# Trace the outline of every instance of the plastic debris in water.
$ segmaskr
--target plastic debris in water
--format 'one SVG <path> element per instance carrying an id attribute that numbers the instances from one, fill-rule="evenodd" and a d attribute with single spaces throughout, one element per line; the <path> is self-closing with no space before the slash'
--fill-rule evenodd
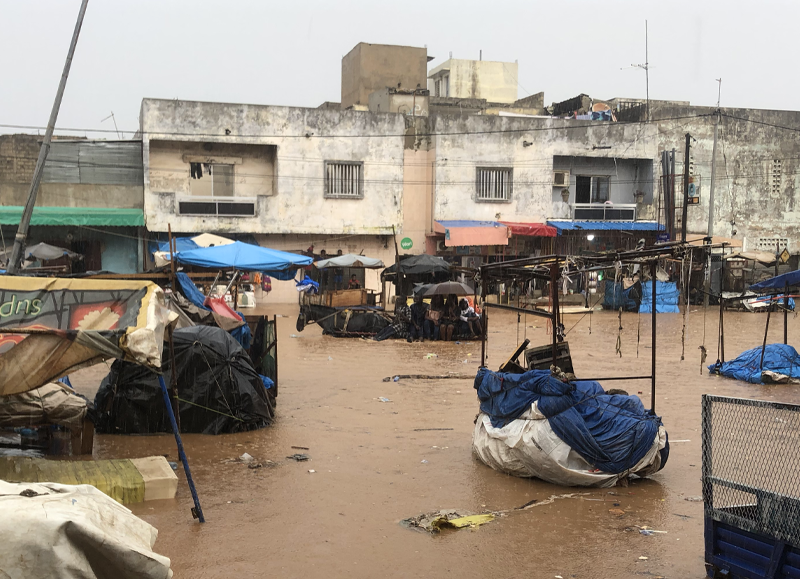
<path id="1" fill-rule="evenodd" d="M 421 462 L 421 463 L 426 464 L 429 462 L 428 460 L 424 459 Z"/>
<path id="2" fill-rule="evenodd" d="M 399 382 L 400 378 L 399 376 L 394 376 L 393 381 L 395 382 Z"/>
<path id="3" fill-rule="evenodd" d="M 391 400 L 385 397 L 378 397 L 378 400 L 381 402 L 392 402 Z"/>

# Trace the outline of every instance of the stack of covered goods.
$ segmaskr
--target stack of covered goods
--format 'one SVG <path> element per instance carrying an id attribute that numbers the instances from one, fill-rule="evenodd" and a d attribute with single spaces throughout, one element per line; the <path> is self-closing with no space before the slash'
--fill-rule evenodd
<path id="1" fill-rule="evenodd" d="M 659 417 L 645 409 L 638 397 L 621 394 L 607 394 L 597 381 L 564 382 L 546 370 L 532 370 L 522 374 L 496 373 L 482 367 L 475 379 L 481 410 L 473 433 L 473 450 L 483 463 L 499 471 L 522 477 L 535 477 L 558 485 L 608 487 L 631 475 L 642 477 L 658 472 L 666 464 L 669 452 L 667 434 Z"/>
<path id="2" fill-rule="evenodd" d="M 656 313 L 680 313 L 679 307 L 680 293 L 676 282 L 670 282 L 656 281 Z M 652 281 L 642 282 L 642 295 L 639 313 L 652 313 Z"/>

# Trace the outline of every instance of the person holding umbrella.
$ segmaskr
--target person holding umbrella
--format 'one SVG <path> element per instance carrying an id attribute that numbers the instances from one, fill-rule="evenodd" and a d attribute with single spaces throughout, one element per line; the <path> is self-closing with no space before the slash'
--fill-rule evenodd
<path id="1" fill-rule="evenodd" d="M 443 306 L 443 314 L 439 326 L 439 331 L 440 339 L 446 341 L 452 341 L 456 328 L 456 324 L 459 319 L 458 299 L 455 294 L 449 294 Z"/>

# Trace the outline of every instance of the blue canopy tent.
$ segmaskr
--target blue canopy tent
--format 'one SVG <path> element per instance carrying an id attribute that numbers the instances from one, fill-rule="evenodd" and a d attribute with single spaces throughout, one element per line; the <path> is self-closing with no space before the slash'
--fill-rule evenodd
<path id="1" fill-rule="evenodd" d="M 796 286 L 800 285 L 800 270 L 795 270 L 759 282 L 750 286 L 750 290 L 757 292 L 765 292 L 772 289 L 782 290 L 789 286 Z"/>
<path id="2" fill-rule="evenodd" d="M 176 237 L 172 239 L 175 246 L 176 253 L 196 249 L 200 247 L 191 237 Z M 158 251 L 170 253 L 169 241 L 165 241 L 163 242 L 158 242 Z"/>
<path id="3" fill-rule="evenodd" d="M 724 345 L 724 330 L 722 314 L 725 302 L 720 301 L 720 346 L 720 357 L 715 364 L 708 366 L 709 372 L 753 383 L 764 383 L 768 381 L 800 381 L 800 356 L 794 348 L 788 345 L 788 311 L 795 308 L 794 299 L 789 296 L 788 288 L 800 286 L 800 270 L 795 270 L 752 284 L 749 289 L 754 292 L 767 295 L 766 300 L 770 301 L 767 313 L 763 342 L 761 346 L 744 352 L 729 362 L 725 362 Z M 767 344 L 771 312 L 773 308 L 783 306 L 783 344 Z"/>
<path id="4" fill-rule="evenodd" d="M 233 269 L 249 272 L 262 272 L 274 278 L 281 280 L 293 279 L 296 269 L 312 264 L 314 259 L 303 255 L 280 251 L 236 241 L 230 244 L 182 251 L 175 256 L 177 262 L 186 265 L 191 265 L 211 269 Z"/>

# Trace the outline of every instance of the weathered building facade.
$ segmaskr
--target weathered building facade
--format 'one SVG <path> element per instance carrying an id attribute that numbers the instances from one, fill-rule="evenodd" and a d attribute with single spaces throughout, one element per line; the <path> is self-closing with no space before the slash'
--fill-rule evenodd
<path id="1" fill-rule="evenodd" d="M 761 249 L 773 252 L 786 245 L 791 254 L 800 253 L 800 144 L 795 133 L 800 123 L 800 112 L 723 108 L 719 123 L 715 181 L 713 235 L 741 242 L 745 250 Z M 682 181 L 686 133 L 691 134 L 690 175 L 699 197 L 699 203 L 687 206 L 687 229 L 690 234 L 707 234 L 714 128 L 714 108 L 665 103 L 651 106 L 652 125 L 658 128 L 658 151 L 676 151 L 676 211 L 674 217 L 677 232 L 682 230 Z M 645 121 L 643 106 L 619 113 L 620 121 Z M 664 191 L 663 172 L 659 162 L 656 171 L 656 189 Z M 658 218 L 663 222 L 666 218 L 662 211 Z"/>
<path id="2" fill-rule="evenodd" d="M 405 90 L 426 89 L 428 55 L 427 48 L 363 43 L 356 45 L 342 60 L 341 89 L 341 108 L 362 107 L 363 111 L 369 104 L 370 93 L 389 87 Z"/>
<path id="3" fill-rule="evenodd" d="M 426 230 L 423 217 L 429 209 L 424 182 L 429 172 L 426 139 L 417 139 L 414 119 L 403 114 L 375 113 L 350 110 L 320 109 L 145 99 L 140 112 L 144 162 L 144 205 L 147 228 L 153 232 L 165 232 L 169 226 L 180 235 L 210 231 L 230 237 L 253 236 L 260 244 L 278 249 L 304 251 L 313 244 L 315 253 L 361 253 L 394 263 L 393 231 L 410 240 L 409 252 L 419 252 L 424 246 Z M 272 300 L 296 300 L 296 293 L 290 284 L 275 284 Z M 367 278 L 368 287 L 379 289 L 377 274 Z"/>
<path id="4" fill-rule="evenodd" d="M 142 271 L 146 261 L 143 208 L 143 177 L 141 141 L 99 141 L 56 138 L 52 143 L 39 189 L 28 239 L 28 245 L 45 242 L 82 254 L 84 259 L 74 264 L 76 270 L 105 270 L 117 273 L 133 273 Z M 0 225 L 5 242 L 9 248 L 13 241 L 28 194 L 41 143 L 41 136 L 19 135 L 0 135 Z"/>

